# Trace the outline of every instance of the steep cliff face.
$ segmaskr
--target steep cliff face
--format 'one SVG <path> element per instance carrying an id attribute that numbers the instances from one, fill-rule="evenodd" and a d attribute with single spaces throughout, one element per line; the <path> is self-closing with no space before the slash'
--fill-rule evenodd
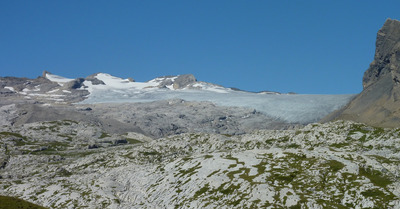
<path id="1" fill-rule="evenodd" d="M 340 119 L 351 120 L 364 123 L 375 126 L 388 127 L 400 127 L 400 21 L 389 19 L 387 19 L 383 26 L 378 32 L 376 42 L 376 50 L 374 59 L 369 68 L 365 73 L 363 79 L 363 91 L 349 103 L 346 107 L 327 118 L 327 120 L 334 119 Z"/>
<path id="2" fill-rule="evenodd" d="M 376 50 L 374 60 L 370 65 L 369 69 L 365 73 L 363 79 L 363 85 L 365 89 L 378 81 L 383 77 L 388 74 L 392 73 L 393 80 L 398 83 L 398 77 L 393 73 L 399 73 L 400 69 L 400 21 L 388 19 L 380 30 L 378 31 L 376 43 Z"/>

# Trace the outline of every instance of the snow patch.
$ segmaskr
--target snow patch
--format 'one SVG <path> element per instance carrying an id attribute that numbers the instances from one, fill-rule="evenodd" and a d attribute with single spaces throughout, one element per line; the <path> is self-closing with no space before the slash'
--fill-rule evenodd
<path id="1" fill-rule="evenodd" d="M 5 87 L 4 88 L 4 89 L 8 89 L 9 90 L 15 92 L 15 89 L 13 87 L 9 87 L 7 86 Z"/>
<path id="2" fill-rule="evenodd" d="M 71 79 L 60 76 L 47 73 L 45 77 L 51 81 L 54 82 L 58 83 L 61 86 L 65 85 L 63 84 L 69 82 L 74 80 L 75 79 Z"/>

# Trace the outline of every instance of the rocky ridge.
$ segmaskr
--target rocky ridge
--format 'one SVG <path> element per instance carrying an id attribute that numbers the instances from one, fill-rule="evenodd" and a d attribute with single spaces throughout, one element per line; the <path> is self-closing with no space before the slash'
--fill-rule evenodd
<path id="1" fill-rule="evenodd" d="M 400 21 L 389 19 L 387 19 L 383 26 L 377 33 L 375 58 L 366 72 L 365 72 L 362 83 L 364 88 L 362 92 L 356 97 L 344 108 L 324 120 L 340 119 L 351 120 L 364 123 L 375 126 L 386 127 L 398 127 L 400 123 L 400 78 Z"/>
<path id="2" fill-rule="evenodd" d="M 82 78 L 71 79 L 51 74 L 47 71 L 44 71 L 41 76 L 35 79 L 10 77 L 0 77 L 0 97 L 4 100 L 0 103 L 5 104 L 8 100 L 8 103 L 15 103 L 19 101 L 47 104 L 68 104 L 77 103 L 86 99 L 89 94 L 89 86 L 102 86 L 106 85 L 106 80 L 112 80 L 126 84 L 131 83 L 133 87 L 137 83 L 133 78 L 122 79 L 103 73 L 98 73 Z M 185 75 L 173 76 L 167 76 L 159 77 L 143 83 L 138 83 L 138 85 L 147 88 L 161 89 L 168 88 L 172 90 L 187 89 L 201 89 L 205 86 L 222 88 L 221 86 L 196 80 L 194 76 L 190 74 L 183 74 Z"/>

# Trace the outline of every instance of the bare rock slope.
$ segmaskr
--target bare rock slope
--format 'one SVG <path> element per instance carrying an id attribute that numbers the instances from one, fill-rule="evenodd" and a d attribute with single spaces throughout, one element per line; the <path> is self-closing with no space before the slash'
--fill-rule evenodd
<path id="1" fill-rule="evenodd" d="M 398 127 L 400 124 L 400 42 L 400 21 L 389 19 L 387 19 L 383 26 L 378 32 L 376 42 L 376 50 L 374 60 L 370 65 L 369 69 L 365 73 L 363 79 L 363 91 L 349 103 L 346 107 L 327 117 L 326 120 L 335 119 L 340 119 L 351 120 L 364 123 L 375 126 L 386 127 Z"/>

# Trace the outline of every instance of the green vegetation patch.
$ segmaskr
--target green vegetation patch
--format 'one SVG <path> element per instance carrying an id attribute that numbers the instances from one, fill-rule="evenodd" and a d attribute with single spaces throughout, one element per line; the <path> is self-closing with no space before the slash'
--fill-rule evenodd
<path id="1" fill-rule="evenodd" d="M 368 190 L 360 193 L 364 196 L 367 197 L 373 197 L 384 196 L 385 194 L 381 191 L 377 189 L 372 189 Z"/>
<path id="2" fill-rule="evenodd" d="M 207 184 L 199 190 L 195 192 L 194 196 L 192 197 L 196 199 L 200 196 L 207 192 L 210 188 L 209 189 L 209 184 Z"/>
<path id="3" fill-rule="evenodd" d="M 10 132 L 0 132 L 0 135 L 7 136 L 12 136 L 25 139 L 27 137 L 22 136 L 21 134 Z"/>
<path id="4" fill-rule="evenodd" d="M 382 191 L 377 188 L 373 188 L 362 192 L 360 193 L 365 197 L 369 197 L 377 201 L 376 202 L 375 208 L 388 208 L 389 204 L 389 202 L 394 200 L 398 198 L 396 197 L 391 193 L 386 194 L 386 193 Z"/>
<path id="5" fill-rule="evenodd" d="M 300 173 L 296 171 L 294 172 L 293 172 L 289 174 L 273 174 L 271 177 L 272 180 L 276 180 L 284 183 L 285 184 L 291 183 L 294 179 L 294 178 Z"/>
<path id="6" fill-rule="evenodd" d="M 333 143 L 335 144 L 331 144 L 330 146 L 336 148 L 340 148 L 349 147 L 350 145 L 350 143 Z"/>
<path id="7" fill-rule="evenodd" d="M 295 143 L 291 143 L 293 144 L 289 144 L 287 147 L 287 148 L 291 148 L 295 149 L 300 148 L 300 145 L 299 145 Z"/>
<path id="8" fill-rule="evenodd" d="M 213 158 L 213 155 L 205 155 L 204 158 L 205 159 Z"/>
<path id="9" fill-rule="evenodd" d="M 385 163 L 389 164 L 394 163 L 399 163 L 398 160 L 392 159 L 394 160 L 378 155 L 369 155 L 369 157 L 376 158 L 374 159 L 381 163 Z"/>
<path id="10" fill-rule="evenodd" d="M 143 142 L 136 139 L 130 138 L 126 138 L 126 140 L 127 140 L 129 144 L 136 144 L 143 143 Z"/>
<path id="11" fill-rule="evenodd" d="M 149 151 L 147 152 L 141 152 L 142 154 L 146 156 L 158 155 L 161 154 L 155 151 Z"/>
<path id="12" fill-rule="evenodd" d="M 4 196 L 0 196 L 0 209 L 46 209 L 46 208 L 29 202 L 24 200 L 13 197 Z"/>
<path id="13" fill-rule="evenodd" d="M 192 167 L 185 170 L 186 169 L 179 170 L 179 172 L 181 175 L 182 176 L 188 175 L 189 176 L 193 175 L 196 171 L 196 170 L 201 168 L 201 164 L 199 161 L 199 163 Z"/>
<path id="14" fill-rule="evenodd" d="M 350 128 L 349 136 L 350 135 L 352 135 L 358 132 L 360 132 L 364 134 L 365 134 L 371 131 L 369 131 L 367 126 L 360 124 L 352 124 Z"/>
<path id="15" fill-rule="evenodd" d="M 110 136 L 108 133 L 102 132 L 101 137 L 100 135 L 99 139 L 102 139 L 107 137 L 111 137 Z"/>
<path id="16" fill-rule="evenodd" d="M 334 160 L 330 160 L 328 161 L 324 164 L 322 165 L 324 166 L 328 166 L 330 171 L 336 172 L 340 170 L 346 166 L 342 163 L 338 161 Z"/>
<path id="17" fill-rule="evenodd" d="M 366 177 L 367 178 L 376 186 L 381 187 L 385 187 L 394 182 L 387 176 L 386 176 L 380 172 L 380 171 L 369 168 L 360 167 L 359 170 L 359 174 Z"/>

